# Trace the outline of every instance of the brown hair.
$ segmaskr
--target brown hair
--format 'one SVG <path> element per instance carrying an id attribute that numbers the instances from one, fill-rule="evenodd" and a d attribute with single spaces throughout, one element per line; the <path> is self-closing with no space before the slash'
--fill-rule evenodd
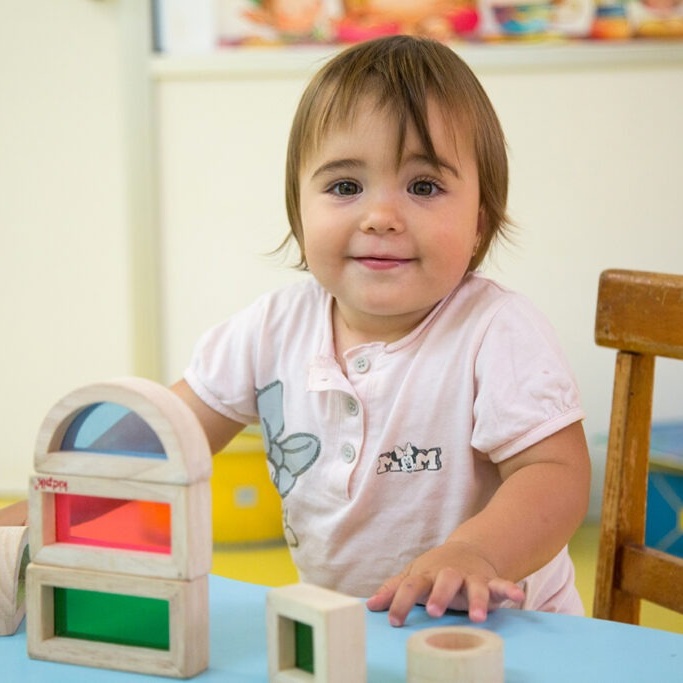
<path id="1" fill-rule="evenodd" d="M 427 122 L 427 106 L 430 99 L 440 107 L 445 118 L 451 121 L 454 145 L 456 124 L 472 135 L 473 148 L 478 170 L 481 209 L 483 213 L 482 229 L 478 246 L 469 264 L 470 269 L 476 268 L 484 258 L 493 240 L 505 234 L 509 222 L 506 211 L 508 187 L 508 167 L 504 134 L 490 100 L 470 68 L 447 46 L 430 39 L 405 36 L 393 36 L 358 44 L 336 55 L 315 75 L 302 95 L 291 127 L 286 162 L 286 205 L 291 231 L 280 248 L 284 248 L 294 237 L 300 248 L 299 268 L 307 267 L 300 209 L 300 171 L 308 155 L 315 150 L 328 131 L 353 118 L 356 104 L 365 94 L 375 98 L 379 107 L 395 112 L 399 130 L 397 157 L 401 156 L 408 126 L 414 126 L 428 157 L 438 165 Z"/>

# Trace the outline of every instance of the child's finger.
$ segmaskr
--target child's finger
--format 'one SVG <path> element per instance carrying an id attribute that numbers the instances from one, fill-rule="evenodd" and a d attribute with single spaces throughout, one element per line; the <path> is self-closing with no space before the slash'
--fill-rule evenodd
<path id="1" fill-rule="evenodd" d="M 491 598 L 492 602 L 501 602 L 508 600 L 517 603 L 523 602 L 525 595 L 524 590 L 514 583 L 497 577 L 489 582 L 489 589 L 491 593 Z"/>
<path id="2" fill-rule="evenodd" d="M 484 580 L 480 577 L 474 577 L 465 581 L 465 588 L 467 596 L 468 606 L 468 615 L 471 621 L 476 623 L 480 623 L 485 621 L 487 617 L 490 603 L 491 594 L 489 588 L 489 582 Z"/>
<path id="3" fill-rule="evenodd" d="M 463 586 L 464 578 L 462 574 L 451 568 L 445 568 L 439 572 L 437 576 L 428 599 L 426 606 L 427 613 L 434 618 L 438 618 L 442 616 L 451 605 Z"/>
<path id="4" fill-rule="evenodd" d="M 393 626 L 402 626 L 409 612 L 416 604 L 425 602 L 432 588 L 432 581 L 427 576 L 420 574 L 410 574 L 404 577 L 397 589 L 389 610 L 389 623 Z"/>
<path id="5" fill-rule="evenodd" d="M 399 586 L 405 575 L 401 574 L 390 578 L 365 602 L 368 609 L 372 611 L 383 611 L 388 610 Z"/>

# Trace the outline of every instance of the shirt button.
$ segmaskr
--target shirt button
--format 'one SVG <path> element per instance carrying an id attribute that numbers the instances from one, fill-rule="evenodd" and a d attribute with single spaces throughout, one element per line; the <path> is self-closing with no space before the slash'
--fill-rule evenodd
<path id="1" fill-rule="evenodd" d="M 345 443 L 342 448 L 342 457 L 345 462 L 349 463 L 353 462 L 356 456 L 356 452 L 354 447 L 349 443 Z"/>
<path id="2" fill-rule="evenodd" d="M 360 373 L 364 373 L 368 371 L 370 367 L 370 362 L 366 356 L 360 356 L 355 359 L 353 364 L 356 371 Z"/>
<path id="3" fill-rule="evenodd" d="M 358 415 L 359 411 L 359 406 L 357 401 L 351 397 L 347 398 L 346 406 L 347 410 L 350 415 L 354 416 Z"/>

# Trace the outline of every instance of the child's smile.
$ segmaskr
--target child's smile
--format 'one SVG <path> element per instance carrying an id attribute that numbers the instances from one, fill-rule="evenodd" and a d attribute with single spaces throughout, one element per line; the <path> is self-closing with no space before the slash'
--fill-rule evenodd
<path id="1" fill-rule="evenodd" d="M 394 341 L 410 331 L 459 283 L 467 270 L 478 236 L 479 188 L 476 160 L 464 134 L 456 145 L 436 106 L 429 112 L 430 134 L 440 163 L 431 163 L 421 146 L 417 133 L 409 126 L 400 160 L 396 155 L 397 125 L 391 112 L 377 109 L 368 98 L 360 102 L 351 123 L 329 132 L 301 170 L 301 211 L 306 259 L 311 272 L 335 298 L 337 304 L 335 334 L 341 324 L 348 331 L 345 347 L 369 341 Z"/>
<path id="2" fill-rule="evenodd" d="M 356 261 L 369 268 L 375 270 L 385 270 L 400 267 L 409 264 L 413 259 L 397 257 L 389 255 L 369 255 L 367 256 L 354 257 Z"/>

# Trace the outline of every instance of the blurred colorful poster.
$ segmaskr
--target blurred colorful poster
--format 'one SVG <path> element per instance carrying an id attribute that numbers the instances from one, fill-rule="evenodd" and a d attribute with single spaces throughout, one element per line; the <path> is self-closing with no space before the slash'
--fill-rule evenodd
<path id="1" fill-rule="evenodd" d="M 347 44 L 400 33 L 427 36 L 445 42 L 568 39 L 622 40 L 641 37 L 674 39 L 683 37 L 683 0 L 153 0 L 155 11 L 155 44 L 158 51 L 176 54 L 210 52 L 217 47 L 268 46 L 303 44 Z"/>
<path id="2" fill-rule="evenodd" d="M 476 35 L 478 23 L 478 12 L 475 0 L 351 0 L 218 0 L 218 30 L 220 43 L 224 45 L 246 45 L 301 42 L 352 43 L 387 35 L 403 33 L 426 35 L 443 41 Z"/>

